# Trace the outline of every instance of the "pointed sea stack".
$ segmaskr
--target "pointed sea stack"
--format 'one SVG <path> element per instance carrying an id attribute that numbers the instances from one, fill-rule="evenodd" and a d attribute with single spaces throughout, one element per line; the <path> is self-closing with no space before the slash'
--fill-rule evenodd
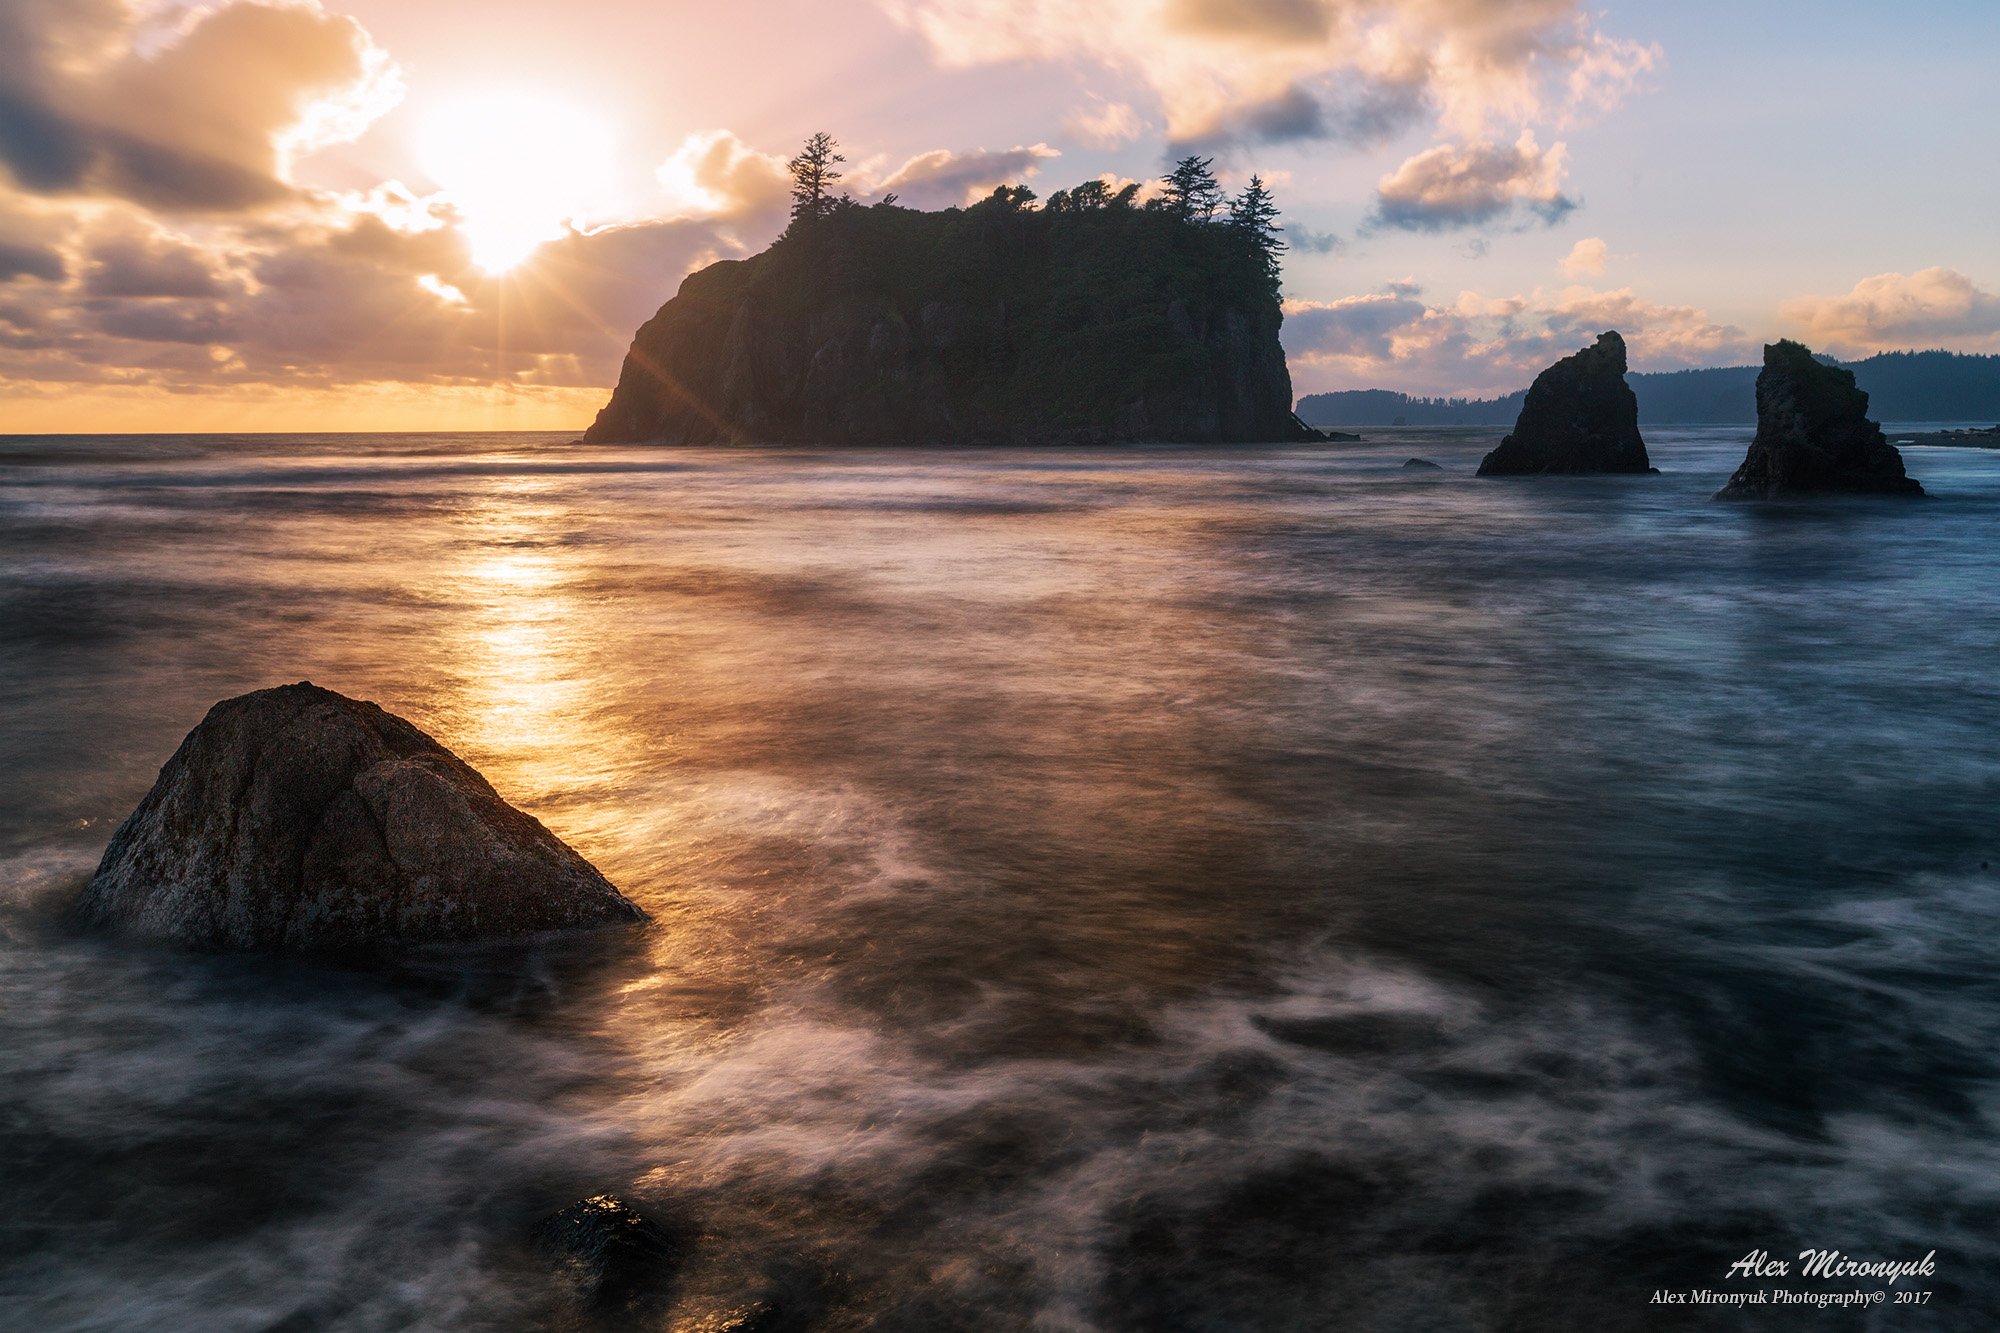
<path id="1" fill-rule="evenodd" d="M 533 818 L 506 803 L 478 773 L 417 727 L 375 706 L 302 682 L 224 700 L 188 735 L 135 811 L 119 829 L 72 915 L 84 924 L 212 948 L 318 952 L 370 951 L 393 946 L 510 938 L 557 930 L 637 921 L 645 915 L 586 861 Z"/>
<path id="2" fill-rule="evenodd" d="M 1877 423 L 1867 418 L 1868 394 L 1857 388 L 1853 371 L 1819 362 L 1808 348 L 1790 340 L 1765 346 L 1763 367 L 1756 381 L 1758 428 L 1742 464 L 1714 499 L 1766 499 L 1814 493 L 1847 493 L 1922 496 L 1921 484 L 1905 475 L 1901 453 L 1887 441 Z"/>
<path id="3" fill-rule="evenodd" d="M 1637 425 L 1637 398 L 1625 381 L 1627 359 L 1624 341 L 1616 331 L 1602 333 L 1594 345 L 1555 363 L 1539 375 L 1527 393 L 1514 430 L 1482 460 L 1477 475 L 1643 473 L 1654 472 Z"/>

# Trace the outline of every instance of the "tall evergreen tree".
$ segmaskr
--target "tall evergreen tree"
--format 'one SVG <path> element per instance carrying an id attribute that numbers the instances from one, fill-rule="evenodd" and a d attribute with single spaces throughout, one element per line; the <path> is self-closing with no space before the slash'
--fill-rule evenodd
<path id="1" fill-rule="evenodd" d="M 1229 223 L 1246 234 L 1261 256 L 1268 276 L 1275 282 L 1280 274 L 1279 254 L 1287 248 L 1274 221 L 1279 214 L 1271 194 L 1259 175 L 1253 174 L 1244 189 L 1229 205 Z"/>
<path id="2" fill-rule="evenodd" d="M 1163 203 L 1167 210 L 1186 220 L 1206 222 L 1211 220 L 1223 201 L 1223 193 L 1211 169 L 1213 160 L 1191 155 L 1180 160 L 1170 174 L 1163 178 L 1165 187 Z"/>
<path id="3" fill-rule="evenodd" d="M 832 211 L 839 204 L 832 192 L 833 185 L 843 176 L 835 167 L 847 159 L 836 151 L 838 144 L 826 132 L 817 132 L 809 138 L 800 152 L 787 165 L 793 178 L 791 218 L 795 226 L 803 219 L 817 219 Z"/>

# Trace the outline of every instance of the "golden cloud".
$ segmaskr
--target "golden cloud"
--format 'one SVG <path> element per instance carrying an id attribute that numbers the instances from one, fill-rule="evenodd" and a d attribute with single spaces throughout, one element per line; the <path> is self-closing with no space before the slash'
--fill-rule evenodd
<path id="1" fill-rule="evenodd" d="M 227 213 L 290 198 L 289 163 L 298 154 L 355 137 L 401 96 L 399 73 L 358 24 L 307 3 L 237 3 L 195 12 L 164 47 L 140 50 L 136 14 L 108 0 L 10 0 L 0 11 L 0 163 L 19 189 L 30 194 L 123 198 L 168 211 Z"/>
<path id="2" fill-rule="evenodd" d="M 1595 236 L 1577 241 L 1570 251 L 1558 264 L 1564 275 L 1574 278 L 1599 275 L 1604 272 L 1608 255 L 1608 248 L 1605 241 Z"/>
<path id="3" fill-rule="evenodd" d="M 665 217 L 782 216 L 788 206 L 791 181 L 784 158 L 753 149 L 728 130 L 715 130 L 690 134 L 657 170 L 656 176 L 667 202 Z"/>
<path id="4" fill-rule="evenodd" d="M 1551 226 L 1576 206 L 1562 191 L 1567 146 L 1559 141 L 1543 151 L 1531 131 L 1524 130 L 1511 147 L 1478 142 L 1463 147 L 1441 144 L 1409 158 L 1379 183 L 1372 226 L 1431 232 L 1480 225 L 1503 219 L 1523 209 Z"/>
<path id="5" fill-rule="evenodd" d="M 1960 351 L 2000 350 L 2000 297 L 1982 289 L 1963 272 L 1934 265 L 1911 274 L 1892 272 L 1864 278 L 1843 296 L 1805 296 L 1787 303 L 1781 311 L 1816 349 L 1864 354 L 1889 348 L 1949 343 Z"/>
<path id="6" fill-rule="evenodd" d="M 1140 78 L 1159 97 L 1171 140 L 1188 145 L 1235 139 L 1324 138 L 1376 143 L 1432 112 L 1452 137 L 1484 141 L 1495 126 L 1571 117 L 1615 104 L 1660 60 L 1660 51 L 1599 32 L 1582 0 L 877 0 L 892 18 L 922 35 L 943 64 L 965 66 L 1021 60 L 1087 61 Z"/>

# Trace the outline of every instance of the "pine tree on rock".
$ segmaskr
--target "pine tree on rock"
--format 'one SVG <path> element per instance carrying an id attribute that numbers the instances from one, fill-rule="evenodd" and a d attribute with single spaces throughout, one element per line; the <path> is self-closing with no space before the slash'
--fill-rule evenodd
<path id="1" fill-rule="evenodd" d="M 1242 192 L 1230 202 L 1229 223 L 1244 232 L 1260 254 L 1268 277 L 1275 283 L 1280 278 L 1281 268 L 1278 254 L 1288 248 L 1280 236 L 1282 229 L 1276 226 L 1274 220 L 1279 214 L 1270 192 L 1258 175 L 1253 174 Z"/>
<path id="2" fill-rule="evenodd" d="M 809 137 L 800 153 L 786 164 L 793 178 L 791 219 L 795 227 L 803 220 L 815 220 L 833 211 L 842 202 L 832 194 L 833 185 L 843 177 L 836 165 L 846 160 L 837 150 L 838 143 L 826 132 L 818 132 Z"/>
<path id="3" fill-rule="evenodd" d="M 1211 169 L 1213 160 L 1191 155 L 1180 160 L 1170 174 L 1162 179 L 1165 186 L 1162 206 L 1184 220 L 1209 222 L 1223 203 L 1223 193 Z"/>

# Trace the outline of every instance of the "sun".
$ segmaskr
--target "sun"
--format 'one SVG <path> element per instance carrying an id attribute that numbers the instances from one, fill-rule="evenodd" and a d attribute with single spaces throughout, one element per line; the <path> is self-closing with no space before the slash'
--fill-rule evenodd
<path id="1" fill-rule="evenodd" d="M 565 223 L 604 209 L 617 183 L 613 127 L 607 119 L 571 103 L 530 93 L 497 91 L 459 96 L 437 106 L 422 122 L 415 144 L 422 167 L 460 210 L 474 263 L 491 274 L 514 267 L 544 242 L 562 236 Z"/>

